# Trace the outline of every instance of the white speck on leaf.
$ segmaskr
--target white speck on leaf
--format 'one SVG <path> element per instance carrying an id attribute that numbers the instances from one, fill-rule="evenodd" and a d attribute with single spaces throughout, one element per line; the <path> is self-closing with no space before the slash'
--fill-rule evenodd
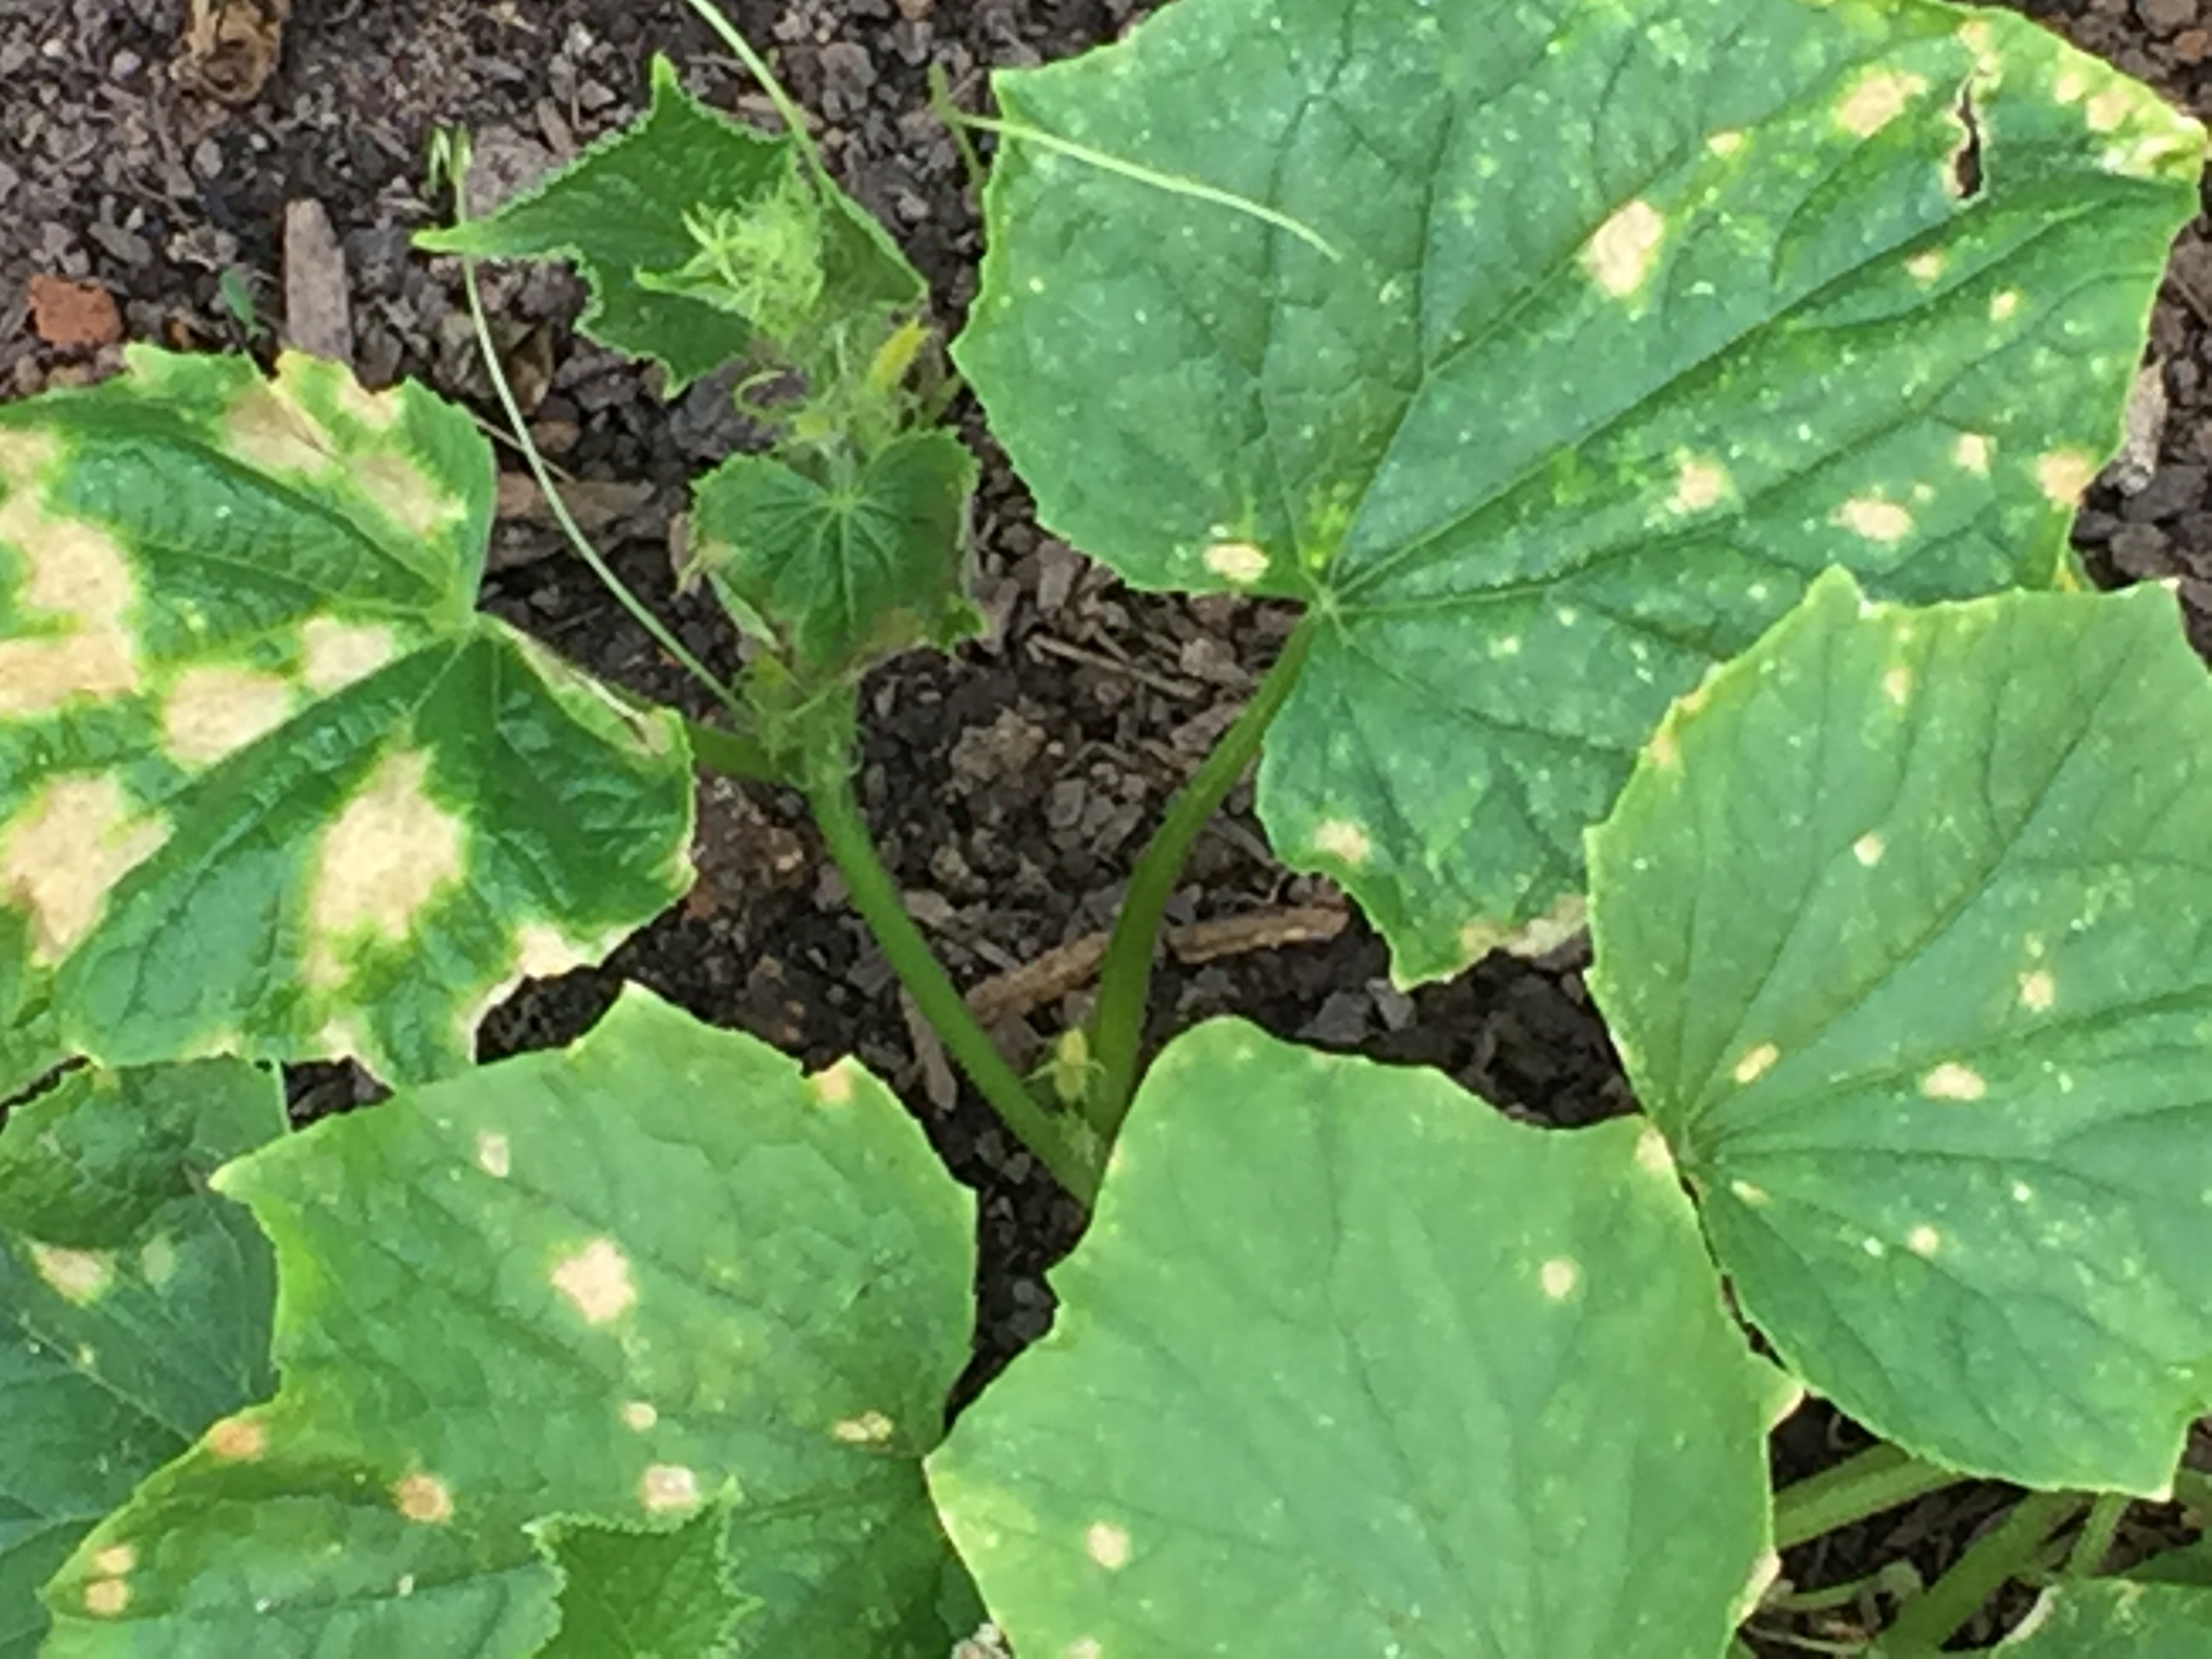
<path id="1" fill-rule="evenodd" d="M 1772 1042 L 1763 1042 L 1746 1051 L 1733 1067 L 1731 1074 L 1735 1083 L 1747 1085 L 1754 1082 L 1774 1065 L 1780 1057 L 1779 1048 Z"/>
<path id="2" fill-rule="evenodd" d="M 1541 1291 L 1549 1300 L 1563 1301 L 1575 1291 L 1581 1275 L 1576 1262 L 1564 1258 L 1554 1258 L 1545 1261 L 1540 1267 L 1539 1277 Z"/>
<path id="3" fill-rule="evenodd" d="M 1942 1244 L 1941 1235 L 1935 1227 L 1923 1224 L 1913 1227 L 1906 1236 L 1907 1249 L 1923 1258 L 1933 1257 Z"/>
<path id="4" fill-rule="evenodd" d="M 831 1107 L 848 1105 L 853 1097 L 852 1062 L 848 1057 L 841 1059 L 806 1079 L 809 1091 L 817 1104 Z"/>
<path id="5" fill-rule="evenodd" d="M 1957 1102 L 1972 1102 L 1983 1098 L 1986 1091 L 1985 1080 L 1977 1071 L 1957 1061 L 1946 1061 L 1932 1068 L 1920 1080 L 1920 1091 L 1925 1097 Z"/>
<path id="6" fill-rule="evenodd" d="M 2016 313 L 2023 297 L 2017 290 L 2006 289 L 1999 291 L 1991 297 L 1989 307 L 1989 314 L 1991 320 L 2000 322 L 2007 321 Z"/>
<path id="7" fill-rule="evenodd" d="M 1880 863 L 1886 851 L 1886 841 L 1878 832 L 1869 831 L 1854 841 L 1852 850 L 1856 860 L 1863 866 L 1872 867 Z"/>
<path id="8" fill-rule="evenodd" d="M 1343 819 L 1330 819 L 1319 823 L 1313 832 L 1313 842 L 1317 850 L 1354 868 L 1363 865 L 1371 853 L 1371 844 L 1366 833 L 1358 825 Z"/>
<path id="9" fill-rule="evenodd" d="M 1239 586 L 1249 586 L 1261 580 L 1267 572 L 1270 562 L 1266 551 L 1250 542 L 1218 542 L 1206 547 L 1200 558 L 1207 569 L 1220 578 Z"/>
<path id="10" fill-rule="evenodd" d="M 505 1134 L 486 1130 L 479 1133 L 476 1139 L 476 1162 L 488 1174 L 496 1178 L 507 1178 L 511 1170 L 511 1149 L 508 1139 Z"/>
<path id="11" fill-rule="evenodd" d="M 1085 1551 L 1095 1564 L 1109 1571 L 1117 1571 L 1125 1567 L 1131 1558 L 1132 1549 L 1130 1536 L 1124 1528 L 1103 1521 L 1092 1522 L 1085 1534 Z"/>
<path id="12" fill-rule="evenodd" d="M 1962 433 L 1956 441 L 1953 451 L 1954 460 L 1962 469 L 1979 474 L 1986 474 L 1989 470 L 1991 453 L 1991 441 L 1983 434 L 1976 433 Z"/>
<path id="13" fill-rule="evenodd" d="M 664 1513 L 696 1508 L 701 1500 L 696 1473 L 688 1466 L 668 1464 L 648 1465 L 641 1477 L 639 1491 L 641 1505 L 648 1513 Z"/>
<path id="14" fill-rule="evenodd" d="M 893 1421 L 879 1412 L 870 1409 L 855 1418 L 837 1421 L 832 1427 L 832 1436 L 842 1443 L 852 1445 L 876 1445 L 889 1441 L 895 1431 Z"/>
<path id="15" fill-rule="evenodd" d="M 641 1401 L 626 1401 L 621 1407 L 619 1414 L 625 1425 L 636 1432 L 643 1432 L 655 1426 L 659 1419 L 658 1411 L 651 1403 Z"/>
<path id="16" fill-rule="evenodd" d="M 1866 539 L 1887 545 L 1901 540 L 1912 531 L 1914 520 L 1909 510 L 1900 504 L 1873 497 L 1856 497 L 1844 501 L 1835 512 L 1832 521 Z"/>
<path id="17" fill-rule="evenodd" d="M 1665 219 L 1649 203 L 1638 199 L 1629 202 L 1615 211 L 1596 231 L 1583 251 L 1584 264 L 1599 287 L 1614 298 L 1626 298 L 1644 286 L 1665 234 Z"/>
<path id="18" fill-rule="evenodd" d="M 1917 282 L 1924 285 L 1932 283 L 1941 276 L 1946 264 L 1946 255 L 1941 249 L 1931 249 L 1908 258 L 1905 266 L 1907 272 Z"/>
<path id="19" fill-rule="evenodd" d="M 2074 449 L 2057 449 L 2039 457 L 2035 464 L 2035 477 L 2041 493 L 2054 505 L 2071 509 L 2075 507 L 2096 476 L 2097 467 L 2094 459 L 2085 452 Z"/>
<path id="20" fill-rule="evenodd" d="M 2021 975 L 2019 981 L 2019 1000 L 2021 1005 L 2032 1012 L 2045 1012 L 2054 1005 L 2056 995 L 2056 980 L 2048 969 L 2037 969 Z"/>

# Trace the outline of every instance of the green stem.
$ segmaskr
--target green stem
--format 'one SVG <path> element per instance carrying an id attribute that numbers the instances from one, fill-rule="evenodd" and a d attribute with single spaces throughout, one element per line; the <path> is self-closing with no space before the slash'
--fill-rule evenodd
<path id="1" fill-rule="evenodd" d="M 1194 841 L 1256 755 L 1266 731 L 1287 698 L 1309 655 L 1316 623 L 1310 611 L 1298 623 L 1249 702 L 1177 795 L 1135 866 L 1102 963 L 1091 1035 L 1092 1057 L 1099 1068 L 1088 1115 L 1103 1143 L 1110 1146 L 1128 1109 L 1135 1087 L 1156 945 L 1166 908 Z"/>
<path id="2" fill-rule="evenodd" d="M 878 854 L 852 786 L 849 769 L 842 763 L 819 763 L 806 789 L 807 799 L 829 852 L 846 879 L 853 905 L 866 922 L 901 982 L 966 1075 L 1008 1127 L 1067 1190 L 1087 1207 L 1095 1197 L 1101 1171 L 1100 1145 L 1079 1120 L 1052 1117 L 997 1049 L 967 1006 L 912 919 L 896 884 Z"/>
<path id="3" fill-rule="evenodd" d="M 774 783 L 788 782 L 786 773 L 775 764 L 767 747 L 757 738 L 721 726 L 685 718 L 683 722 L 696 764 L 708 770 L 743 780 Z"/>
<path id="4" fill-rule="evenodd" d="M 2056 1531 L 2085 1505 L 2081 1493 L 2031 1493 L 2020 1502 L 2004 1521 L 1974 1542 L 1926 1592 L 1906 1603 L 1896 1620 L 1881 1634 L 1880 1649 L 1890 1659 L 1924 1659 L 1939 1652 L 1943 1643 L 1964 1626 L 2002 1585 L 2027 1570 Z"/>
<path id="5" fill-rule="evenodd" d="M 2094 1577 L 2100 1571 L 2114 1542 L 2119 1524 L 2133 1498 L 2127 1493 L 2108 1492 L 2098 1493 L 2063 1568 L 2064 1576 L 2072 1579 Z"/>
<path id="6" fill-rule="evenodd" d="M 759 84 L 778 113 L 815 177 L 827 185 L 832 179 L 808 130 L 805 112 L 778 79 L 766 60 L 710 0 L 685 0 L 688 4 L 718 36 Z"/>
<path id="7" fill-rule="evenodd" d="M 1824 1472 L 1789 1486 L 1776 1494 L 1773 1504 L 1773 1528 L 1777 1549 L 1785 1549 L 1969 1478 L 1962 1474 L 1917 1459 L 1887 1443 L 1875 1446 Z"/>

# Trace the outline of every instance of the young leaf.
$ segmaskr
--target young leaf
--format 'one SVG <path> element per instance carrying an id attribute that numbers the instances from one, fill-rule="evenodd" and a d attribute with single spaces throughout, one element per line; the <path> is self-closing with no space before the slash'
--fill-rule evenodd
<path id="1" fill-rule="evenodd" d="M 1637 1089 L 1698 1194 L 1710 1239 L 1746 1310 L 1808 1383 L 1886 1437 L 1948 1466 L 2036 1486 L 2163 1492 L 2189 1420 L 2212 1404 L 2212 1099 L 2202 1060 L 2212 1018 L 2212 697 L 2165 593 L 2009 596 L 1923 611 L 1867 607 L 1838 572 L 1752 651 L 1675 706 L 1591 847 L 1595 991 Z"/>
<path id="2" fill-rule="evenodd" d="M 964 518 L 977 467 L 965 447 L 948 431 L 904 434 L 858 467 L 849 481 L 828 489 L 780 460 L 763 456 L 734 455 L 697 482 L 692 526 L 693 556 L 741 615 L 750 613 L 767 622 L 793 666 L 810 677 L 833 677 L 921 643 L 948 647 L 980 632 L 981 617 L 965 597 Z"/>
<path id="3" fill-rule="evenodd" d="M 557 1522 L 545 1529 L 563 1578 L 561 1630 L 538 1653 L 538 1659 L 710 1659 L 727 1654 L 746 1605 L 729 1588 L 727 1505 L 716 1503 L 671 1530 L 657 1532 Z"/>
<path id="4" fill-rule="evenodd" d="M 579 1043 L 404 1093 L 375 1111 L 330 1121 L 221 1175 L 275 1241 L 281 1277 L 276 1350 L 284 1386 L 270 1406 L 233 1419 L 87 1540 L 51 1595 L 76 1651 L 240 1655 L 285 1635 L 303 1650 L 399 1652 L 414 1659 L 530 1652 L 552 1632 L 557 1579 L 526 1530 L 547 1520 L 667 1528 L 726 1501 L 730 1591 L 753 1607 L 741 1630 L 753 1650 L 941 1656 L 978 1615 L 930 1510 L 918 1459 L 939 1440 L 944 1396 L 967 1358 L 972 1238 L 969 1206 L 890 1093 L 850 1062 L 811 1079 L 753 1038 L 713 1030 L 634 989 Z M 94 1583 L 120 1579 L 111 1607 L 86 1601 Z"/>
<path id="5" fill-rule="evenodd" d="M 34 1018 L 24 1060 L 77 1051 L 118 1066 L 225 1051 L 285 1060 L 353 1054 L 386 1076 L 422 1079 L 467 1063 L 480 1014 L 520 977 L 596 961 L 686 887 L 692 796 L 679 726 L 669 715 L 635 714 L 501 623 L 472 613 L 492 511 L 491 456 L 466 415 L 411 386 L 370 395 L 336 366 L 291 354 L 271 382 L 245 360 L 179 357 L 138 348 L 124 379 L 0 407 L 0 998 Z"/>
<path id="6" fill-rule="evenodd" d="M 1306 234 L 1016 136 L 1003 147 L 986 198 L 990 240 L 979 297 L 955 354 L 1051 527 L 1142 587 L 1280 594 L 1321 607 L 1329 622 L 1267 742 L 1259 807 L 1282 856 L 1343 881 L 1388 938 L 1401 981 L 1449 974 L 1534 919 L 1539 947 L 1571 924 L 1584 826 L 1602 816 L 1667 702 L 1784 611 L 1822 567 L 1847 563 L 1884 594 L 1932 599 L 2052 580 L 2075 498 L 2112 448 L 2170 238 L 2196 210 L 2202 131 L 2142 89 L 2015 16 L 1927 4 L 1728 0 L 1451 6 L 1419 0 L 1181 0 L 1119 43 L 1072 63 L 994 76 L 1006 116 L 1121 161 L 1226 191 L 1297 222 Z"/>
<path id="7" fill-rule="evenodd" d="M 1691 1212 L 1656 1135 L 1625 1121 L 1567 1134 L 1516 1126 L 1440 1076 L 1297 1050 L 1237 1022 L 1213 1022 L 1172 1042 L 1147 1076 L 1121 1138 L 1089 1235 L 1054 1278 L 1063 1303 L 1056 1328 L 968 1411 L 928 1466 L 933 1492 L 996 1618 L 1021 1654 L 1279 1653 L 1713 1656 L 1770 1571 L 1763 1437 L 1777 1382 L 1729 1321 Z"/>
<path id="8" fill-rule="evenodd" d="M 2197 1659 L 2212 1648 L 2212 1589 L 2196 1585 L 2144 1583 L 2127 1578 L 2064 1582 L 2043 1590 L 2041 1600 L 2018 1628 L 1990 1651 L 2014 1659 Z"/>
<path id="9" fill-rule="evenodd" d="M 0 1655 L 30 1655 L 48 1624 L 36 1592 L 95 1522 L 215 1419 L 273 1391 L 268 1335 L 275 1281 L 269 1249 L 244 1210 L 209 1193 L 206 1182 L 221 1164 L 281 1134 L 285 1126 L 281 1089 L 273 1076 L 234 1060 L 112 1073 L 78 1071 L 11 1112 L 0 1135 Z"/>
<path id="10" fill-rule="evenodd" d="M 491 258 L 564 256 L 579 265 L 592 299 L 579 325 L 593 340 L 665 366 L 670 394 L 746 351 L 758 335 L 785 344 L 795 321 L 842 317 L 879 323 L 924 297 L 924 282 L 865 209 L 801 167 L 789 137 L 768 135 L 709 110 L 684 90 L 667 58 L 653 58 L 650 109 L 643 118 L 589 149 L 547 180 L 488 216 L 417 235 L 425 248 Z"/>

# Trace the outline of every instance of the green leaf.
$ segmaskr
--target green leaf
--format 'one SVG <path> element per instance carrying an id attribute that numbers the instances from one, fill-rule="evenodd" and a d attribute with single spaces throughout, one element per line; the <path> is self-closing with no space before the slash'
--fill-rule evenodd
<path id="1" fill-rule="evenodd" d="M 1567 1134 L 1516 1125 L 1438 1075 L 1299 1050 L 1237 1022 L 1213 1022 L 1175 1041 L 1155 1064 L 1133 1104 L 1088 1236 L 1053 1277 L 1062 1302 L 1057 1325 L 964 1414 L 928 1471 L 946 1525 L 1019 1654 L 1348 1653 L 1563 1659 L 1721 1654 L 1735 1620 L 1771 1571 L 1763 1436 L 1776 1381 L 1727 1317 L 1691 1211 L 1656 1133 L 1624 1121 Z"/>
<path id="2" fill-rule="evenodd" d="M 1755 648 L 1676 706 L 1591 848 L 1595 989 L 1635 1086 L 1698 1194 L 1710 1239 L 1746 1310 L 1808 1383 L 1883 1437 L 1944 1465 L 2039 1486 L 2164 1492 L 2189 1420 L 2212 1404 L 2212 1094 L 2203 1058 L 2212 1035 L 2212 693 L 2165 594 L 2014 595 L 1919 611 L 1866 605 L 1838 572 Z"/>
<path id="3" fill-rule="evenodd" d="M 539 1651 L 543 1659 L 703 1659 L 731 1653 L 738 1621 L 748 1607 L 728 1585 L 726 1505 L 708 1506 L 672 1530 L 660 1532 L 556 1523 L 546 1531 L 565 1581 L 561 1596 L 562 1626 L 555 1638 Z"/>
<path id="4" fill-rule="evenodd" d="M 279 1395 L 185 1457 L 86 1540 L 52 1595 L 76 1655 L 395 1652 L 416 1659 L 531 1653 L 554 1632 L 558 1576 L 532 1538 L 546 1521 L 670 1528 L 726 1501 L 729 1591 L 756 1607 L 739 1628 L 743 1652 L 943 1656 L 957 1632 L 939 1609 L 957 1571 L 929 1506 L 918 1461 L 939 1438 L 943 1399 L 967 1358 L 973 1235 L 969 1205 L 892 1095 L 849 1061 L 811 1079 L 753 1038 L 712 1030 L 635 988 L 579 1043 L 406 1092 L 226 1169 L 220 1187 L 246 1200 L 277 1248 Z M 90 1584 L 120 1576 L 129 1595 L 106 1620 L 79 1610 Z"/>
<path id="5" fill-rule="evenodd" d="M 122 380 L 0 407 L 0 998 L 36 1015 L 28 1059 L 59 1048 L 120 1066 L 223 1052 L 285 1060 L 352 1055 L 392 1079 L 425 1078 L 468 1063 L 477 1020 L 520 978 L 596 961 L 688 885 L 691 792 L 678 722 L 635 712 L 504 624 L 472 612 L 492 512 L 492 459 L 468 415 L 411 385 L 371 395 L 335 366 L 289 355 L 270 382 L 244 360 L 179 357 L 137 348 Z"/>
<path id="6" fill-rule="evenodd" d="M 790 137 L 763 133 L 711 111 L 684 89 L 669 59 L 653 58 L 650 111 L 489 216 L 416 236 L 425 249 L 493 258 L 565 257 L 579 265 L 592 299 L 578 326 L 596 342 L 664 365 L 669 394 L 748 350 L 758 333 L 785 344 L 796 319 L 884 320 L 923 298 L 925 283 L 866 210 L 800 166 Z M 718 280 L 714 259 L 702 260 L 706 240 L 723 242 L 732 281 Z"/>
<path id="7" fill-rule="evenodd" d="M 2212 1591 L 2200 1587 L 2142 1583 L 2122 1578 L 2065 1582 L 2045 1590 L 2038 1604 L 2014 1632 L 1990 1651 L 2024 1659 L 2199 1659 L 2212 1648 Z"/>
<path id="8" fill-rule="evenodd" d="M 832 678 L 920 644 L 947 648 L 981 632 L 981 617 L 965 595 L 964 520 L 977 469 L 967 448 L 949 431 L 922 431 L 902 434 L 840 484 L 826 488 L 781 460 L 754 455 L 733 455 L 697 482 L 691 526 L 693 557 L 708 572 L 742 626 L 764 625 L 803 676 Z"/>
<path id="9" fill-rule="evenodd" d="M 1920 3 L 1541 0 L 1457 7 L 1417 0 L 1181 0 L 1116 44 L 1075 62 L 994 77 L 1006 117 L 1157 173 L 1194 179 L 1290 216 L 1328 244 L 1015 137 L 1002 150 L 986 198 L 990 243 L 979 297 L 955 354 L 1050 527 L 1142 587 L 1279 594 L 1320 608 L 1328 622 L 1264 753 L 1259 810 L 1281 855 L 1343 882 L 1389 939 L 1401 981 L 1449 975 L 1533 921 L 1535 949 L 1573 926 L 1583 827 L 1602 817 L 1664 705 L 1788 609 L 1820 568 L 1844 562 L 1886 595 L 1935 599 L 2052 580 L 2075 497 L 2112 448 L 2170 238 L 2196 210 L 2202 131 L 2149 94 L 2018 17 Z M 1962 93 L 1978 135 L 1976 194 L 1959 195 Z"/>
<path id="10" fill-rule="evenodd" d="M 213 1421 L 273 1391 L 268 1339 L 275 1279 L 269 1249 L 244 1210 L 209 1193 L 207 1182 L 221 1164 L 281 1134 L 286 1123 L 276 1078 L 231 1060 L 110 1073 L 80 1070 L 10 1112 L 0 1136 L 0 1656 L 30 1656 L 48 1623 L 36 1592 L 94 1523 Z"/>

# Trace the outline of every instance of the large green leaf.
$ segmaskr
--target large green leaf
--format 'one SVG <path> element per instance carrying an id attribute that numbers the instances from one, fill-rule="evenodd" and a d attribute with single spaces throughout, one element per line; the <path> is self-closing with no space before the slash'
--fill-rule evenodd
<path id="1" fill-rule="evenodd" d="M 734 455 L 697 482 L 691 550 L 735 614 L 765 628 L 804 675 L 832 677 L 921 643 L 946 647 L 980 631 L 981 616 L 965 597 L 965 516 L 977 469 L 974 459 L 956 435 L 936 430 L 904 434 L 872 458 L 850 464 L 850 477 L 826 487 L 780 459 Z"/>
<path id="2" fill-rule="evenodd" d="M 925 283 L 866 210 L 802 167 L 788 136 L 771 136 L 721 116 L 688 94 L 666 58 L 654 57 L 649 112 L 490 216 L 417 236 L 425 248 L 488 257 L 568 257 L 579 265 L 592 299 L 579 325 L 595 340 L 665 366 L 670 393 L 744 353 L 759 336 L 789 344 L 789 325 L 843 318 L 882 322 L 924 297 Z M 702 258 L 702 233 L 721 232 L 734 257 L 724 262 Z M 855 341 L 864 354 L 876 341 Z"/>
<path id="3" fill-rule="evenodd" d="M 1582 885 L 1581 830 L 1604 813 L 1666 702 L 1785 611 L 1825 565 L 1849 564 L 1881 593 L 1934 599 L 2051 579 L 2075 497 L 2112 447 L 2170 237 L 2196 210 L 2202 131 L 2140 88 L 2017 17 L 1899 0 L 1179 0 L 1118 44 L 1075 62 L 994 77 L 1006 116 L 1116 159 L 1247 198 L 1300 230 L 1018 137 L 1003 149 L 987 198 L 991 246 L 959 360 L 1049 526 L 1141 586 L 1285 595 L 1321 613 L 1310 663 L 1267 738 L 1259 809 L 1282 856 L 1341 879 L 1389 939 L 1401 980 L 1449 974 L 1535 918 L 1534 944 L 1555 942 Z"/>
<path id="4" fill-rule="evenodd" d="M 270 1249 L 244 1210 L 208 1192 L 207 1181 L 222 1163 L 281 1134 L 285 1124 L 281 1089 L 273 1076 L 231 1060 L 110 1073 L 79 1071 L 11 1112 L 0 1135 L 0 1656 L 28 1659 L 48 1623 L 36 1592 L 94 1523 L 213 1421 L 273 1391 L 268 1340 L 275 1281 Z"/>
<path id="5" fill-rule="evenodd" d="M 2212 1649 L 2212 1589 L 2190 1584 L 2143 1583 L 2123 1578 L 2065 1582 L 2048 1589 L 2021 1625 L 1993 1650 L 2012 1659 L 2200 1659 Z"/>
<path id="6" fill-rule="evenodd" d="M 370 395 L 336 366 L 289 355 L 270 382 L 249 362 L 133 349 L 127 377 L 0 408 L 0 1010 L 34 1019 L 24 1062 L 77 1051 L 117 1066 L 225 1052 L 287 1060 L 353 1054 L 388 1077 L 420 1079 L 467 1063 L 480 1014 L 520 977 L 597 960 L 687 885 L 691 797 L 681 732 L 671 716 L 635 713 L 502 623 L 472 613 L 493 506 L 490 451 L 467 415 L 412 386 Z"/>
<path id="7" fill-rule="evenodd" d="M 1063 1304 L 1056 1327 L 968 1411 L 928 1468 L 939 1504 L 997 1620 L 1022 1655 L 1384 1654 L 1499 1659 L 1718 1656 L 1738 1615 L 1770 1570 L 1762 1432 L 1776 1382 L 1723 1312 L 1717 1283 L 1659 1137 L 1629 1121 L 1564 1134 L 1516 1125 L 1438 1075 L 1297 1050 L 1237 1022 L 1214 1022 L 1171 1043 L 1141 1087 L 1085 1242 L 1054 1277 Z"/>
<path id="8" fill-rule="evenodd" d="M 1635 1085 L 1698 1193 L 1711 1242 L 1746 1310 L 1808 1382 L 1881 1434 L 1948 1465 L 2030 1484 L 2164 1492 L 2188 1422 L 2212 1396 L 2212 689 L 2179 630 L 2170 595 L 2014 595 L 1924 611 L 1867 606 L 1838 572 L 1748 654 L 1717 674 L 1662 724 L 1611 819 L 1591 836 L 1595 990 Z"/>
<path id="9" fill-rule="evenodd" d="M 714 1031 L 634 989 L 579 1043 L 404 1093 L 374 1111 L 330 1121 L 222 1173 L 220 1188 L 245 1200 L 277 1247 L 279 1395 L 268 1407 L 233 1419 L 87 1539 L 52 1591 L 64 1655 L 283 1656 L 362 1651 L 426 1659 L 530 1653 L 553 1632 L 558 1577 L 527 1529 L 552 1520 L 672 1528 L 714 1502 L 728 1503 L 728 1589 L 753 1608 L 739 1628 L 740 1652 L 939 1658 L 980 1616 L 929 1507 L 918 1460 L 939 1437 L 943 1398 L 967 1358 L 972 1246 L 969 1206 L 890 1093 L 850 1062 L 811 1078 L 753 1038 Z M 570 1583 L 570 1593 L 600 1605 L 618 1591 Z"/>

